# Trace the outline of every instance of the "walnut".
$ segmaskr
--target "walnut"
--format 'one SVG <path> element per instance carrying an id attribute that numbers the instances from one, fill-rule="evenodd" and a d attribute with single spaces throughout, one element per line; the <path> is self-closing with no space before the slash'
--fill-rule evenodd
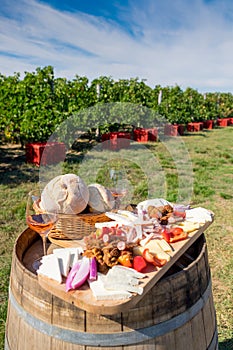
<path id="1" fill-rule="evenodd" d="M 163 225 L 167 225 L 168 223 L 168 216 L 163 216 L 160 220 L 160 224 Z"/>
<path id="2" fill-rule="evenodd" d="M 83 254 L 85 256 L 89 258 L 96 257 L 97 262 L 103 262 L 103 254 L 102 250 L 96 247 L 93 247 L 95 248 L 85 250 Z"/>
<path id="3" fill-rule="evenodd" d="M 119 257 L 121 253 L 118 248 L 114 247 L 113 248 L 110 244 L 109 246 L 103 248 L 103 260 L 106 264 L 107 266 L 111 267 L 117 264 L 118 264 L 118 257 Z"/>
<path id="4" fill-rule="evenodd" d="M 101 262 L 97 262 L 97 270 L 102 273 L 105 274 L 107 273 L 109 269 L 108 265 L 104 262 L 100 263 Z"/>

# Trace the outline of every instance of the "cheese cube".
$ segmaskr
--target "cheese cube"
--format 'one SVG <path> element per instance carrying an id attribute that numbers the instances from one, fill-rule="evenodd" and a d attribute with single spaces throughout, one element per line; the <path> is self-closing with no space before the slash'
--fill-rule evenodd
<path id="1" fill-rule="evenodd" d="M 65 277 L 67 277 L 68 274 L 70 269 L 70 257 L 71 255 L 69 250 L 67 249 L 54 249 L 53 253 L 58 259 L 60 270 L 61 274 Z"/>
<path id="2" fill-rule="evenodd" d="M 53 254 L 49 254 L 51 255 L 44 256 L 42 260 L 42 263 L 37 271 L 38 276 L 39 275 L 42 275 L 52 279 L 58 282 L 58 283 L 62 283 L 62 278 L 59 265 L 58 258 Z"/>
<path id="3" fill-rule="evenodd" d="M 74 247 L 73 248 L 69 248 L 70 256 L 70 267 L 72 268 L 76 262 L 78 262 L 81 258 L 81 254 L 83 251 L 83 249 L 82 248 Z"/>

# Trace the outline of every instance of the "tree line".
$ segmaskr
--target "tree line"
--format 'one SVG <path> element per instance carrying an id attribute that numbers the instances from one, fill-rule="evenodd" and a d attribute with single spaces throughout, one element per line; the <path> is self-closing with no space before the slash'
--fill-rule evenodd
<path id="1" fill-rule="evenodd" d="M 46 141 L 54 131 L 56 127 L 73 114 L 97 105 L 120 102 L 130 103 L 146 109 L 152 110 L 155 114 L 163 116 L 167 121 L 173 124 L 183 124 L 193 121 L 200 121 L 230 116 L 232 112 L 233 104 L 233 95 L 229 93 L 208 92 L 203 94 L 190 87 L 183 90 L 178 86 L 163 86 L 157 85 L 153 88 L 147 85 L 145 81 L 137 78 L 115 80 L 111 77 L 101 76 L 91 81 L 86 77 L 77 75 L 71 80 L 61 77 L 55 78 L 53 66 L 48 66 L 43 68 L 37 68 L 35 72 L 25 72 L 24 78 L 20 80 L 20 74 L 15 72 L 13 76 L 5 76 L 0 73 L 0 129 L 1 141 L 26 143 L 36 141 Z M 131 123 L 135 122 L 133 112 L 126 122 Z M 104 130 L 106 131 L 107 120 L 102 119 L 102 124 L 106 124 Z"/>

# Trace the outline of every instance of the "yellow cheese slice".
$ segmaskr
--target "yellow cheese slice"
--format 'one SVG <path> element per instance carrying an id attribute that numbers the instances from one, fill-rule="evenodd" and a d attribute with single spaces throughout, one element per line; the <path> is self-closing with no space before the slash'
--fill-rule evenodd
<path id="1" fill-rule="evenodd" d="M 172 252 L 172 249 L 170 245 L 163 239 L 159 240 L 158 239 L 158 243 L 162 250 L 166 252 Z"/>
<path id="2" fill-rule="evenodd" d="M 185 232 L 189 233 L 199 229 L 201 225 L 200 223 L 191 222 L 187 221 L 183 221 L 185 222 L 181 222 L 177 225 L 175 226 L 182 227 Z"/>
<path id="3" fill-rule="evenodd" d="M 170 256 L 167 252 L 162 251 L 156 254 L 157 258 L 161 259 L 165 259 L 165 260 L 169 261 L 171 257 Z"/>
<path id="4" fill-rule="evenodd" d="M 149 252 L 155 255 L 160 259 L 163 259 L 170 260 L 170 256 L 168 255 L 166 251 L 163 250 L 159 243 L 160 240 L 156 239 L 151 239 L 146 245 L 142 246 L 137 246 L 133 248 L 134 255 L 142 255 L 142 254 L 145 249 L 149 249 Z M 171 252 L 171 249 L 169 245 L 169 249 Z M 167 251 L 168 251 L 167 245 L 166 247 Z"/>
<path id="5" fill-rule="evenodd" d="M 159 241 L 158 239 L 152 239 L 143 247 L 149 249 L 150 252 L 157 255 L 159 253 L 164 252 L 164 249 L 160 246 Z"/>

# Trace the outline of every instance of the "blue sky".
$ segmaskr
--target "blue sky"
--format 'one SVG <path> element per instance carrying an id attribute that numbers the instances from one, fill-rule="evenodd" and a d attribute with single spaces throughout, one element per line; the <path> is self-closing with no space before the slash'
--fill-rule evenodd
<path id="1" fill-rule="evenodd" d="M 190 87 L 194 88 L 201 92 L 214 91 L 233 92 L 233 2 L 229 0 L 122 0 L 66 0 L 62 1 L 54 0 L 1 0 L 0 15 L 0 73 L 8 76 L 18 72 L 23 76 L 25 71 L 32 72 L 38 67 L 50 65 L 54 67 L 56 77 L 66 77 L 72 80 L 76 75 L 87 76 L 90 81 L 101 76 L 111 76 L 114 80 L 134 78 L 146 79 L 147 84 L 153 87 L 158 84 L 165 86 L 173 86 L 177 84 L 183 89 Z"/>

